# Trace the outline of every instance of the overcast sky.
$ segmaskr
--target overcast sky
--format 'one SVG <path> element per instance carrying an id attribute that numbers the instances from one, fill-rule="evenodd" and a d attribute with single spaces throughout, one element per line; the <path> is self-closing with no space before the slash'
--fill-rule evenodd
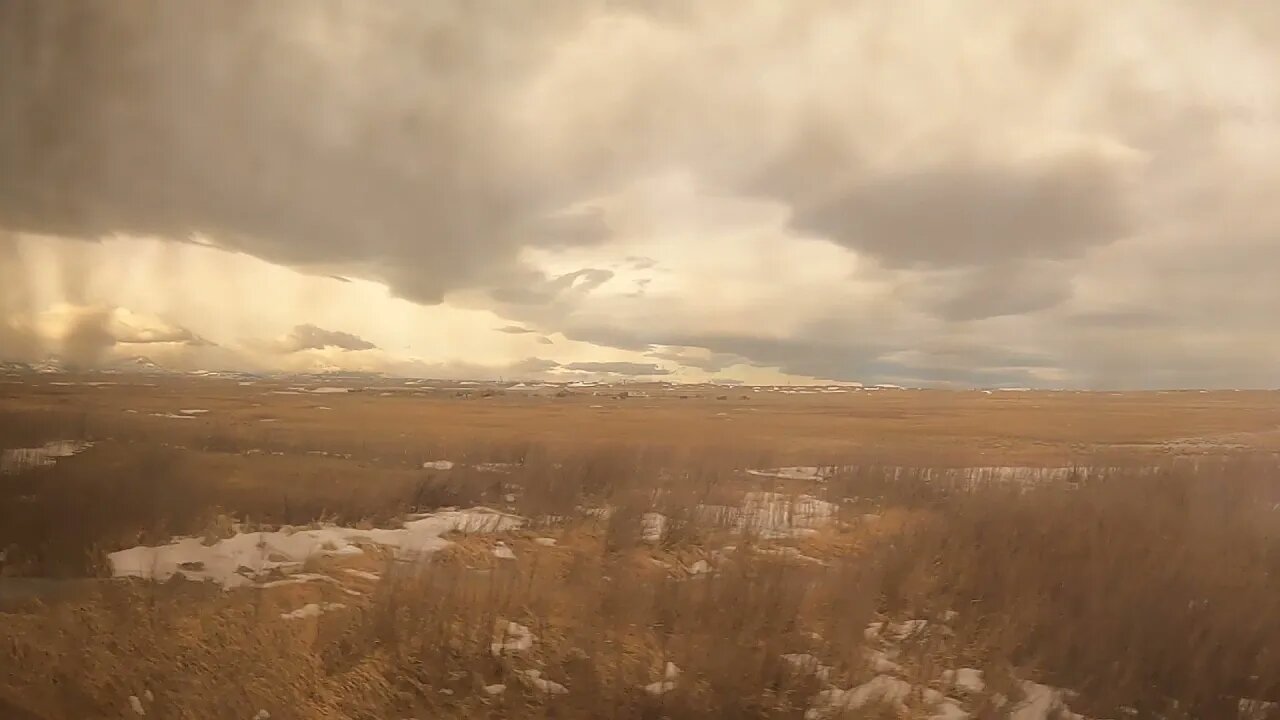
<path id="1" fill-rule="evenodd" d="M 87 366 L 141 354 L 175 366 L 305 370 L 334 367 L 447 377 L 734 379 L 749 382 L 860 381 L 910 385 L 1104 388 L 1280 387 L 1280 3 L 1184 0 L 796 1 L 229 2 L 14 0 L 0 6 L 0 357 L 23 360 L 56 354 Z"/>

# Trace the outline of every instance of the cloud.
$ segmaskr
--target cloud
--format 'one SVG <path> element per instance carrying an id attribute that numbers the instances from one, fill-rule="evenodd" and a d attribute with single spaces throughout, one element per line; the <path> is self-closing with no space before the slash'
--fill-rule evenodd
<path id="1" fill-rule="evenodd" d="M 115 335 L 115 342 L 122 344 L 135 344 L 140 345 L 162 343 L 174 343 L 192 346 L 200 346 L 211 345 L 211 342 L 197 335 L 185 328 L 173 326 L 166 328 L 128 328 L 125 332 Z"/>
<path id="2" fill-rule="evenodd" d="M 540 373 L 560 367 L 560 363 L 556 361 L 542 358 L 530 357 L 510 365 L 509 368 L 512 373 Z"/>
<path id="3" fill-rule="evenodd" d="M 615 348 L 714 373 L 733 360 L 822 378 L 989 382 L 993 374 L 1064 384 L 1264 382 L 1278 350 L 1274 316 L 1280 211 L 1268 192 L 1280 182 L 1280 16 L 1266 3 L 1161 2 L 1036 4 L 977 0 L 920 13 L 906 4 L 731 2 L 668 3 L 571 0 L 481 6 L 461 0 L 328 4 L 293 0 L 179 12 L 162 0 L 99 4 L 50 0 L 0 4 L 0 117 L 0 228 L 30 237 L 159 237 L 173 243 L 206 243 L 321 277 L 351 278 L 352 295 L 384 309 L 390 301 L 365 290 L 382 282 L 394 297 L 485 313 L 481 331 L 503 323 Z M 33 253 L 17 262 L 0 236 L 0 337 L 9 353 L 38 352 L 41 313 L 60 301 L 79 307 L 145 307 L 220 339 L 232 337 L 258 301 L 230 282 L 225 297 L 193 299 L 167 277 L 105 295 L 98 271 L 80 256 Z M 88 314 L 64 328 L 74 353 L 92 359 L 124 342 L 197 348 L 198 337 L 151 326 L 126 332 Z M 383 313 L 307 315 L 313 294 L 278 291 L 296 313 L 255 333 L 311 322 L 393 342 L 395 324 Z M 958 339 L 995 353 L 931 351 L 937 338 Z M 468 345 L 497 369 L 518 349 Z"/>
<path id="4" fill-rule="evenodd" d="M 165 346 L 185 352 L 194 349 L 213 347 L 212 343 L 186 328 L 157 317 L 117 307 L 59 304 L 37 315 L 33 326 L 19 326 L 22 341 L 27 344 L 22 359 L 39 359 L 39 355 L 57 352 L 70 366 L 90 368 L 102 365 L 118 350 L 136 353 L 143 350 L 149 352 Z"/>
<path id="5" fill-rule="evenodd" d="M 636 376 L 658 376 L 671 375 L 673 371 L 652 363 L 620 362 L 572 362 L 562 366 L 567 370 L 590 373 Z"/>
<path id="6" fill-rule="evenodd" d="M 315 350 L 334 349 L 342 351 L 360 351 L 377 349 L 376 345 L 353 334 L 341 331 L 327 330 L 307 323 L 296 327 L 276 344 L 280 352 L 290 353 L 313 349 Z"/>
<path id="7" fill-rule="evenodd" d="M 8 320 L 0 320 L 0 360 L 19 361 L 23 362 L 38 359 L 41 348 L 40 339 L 29 329 Z"/>
<path id="8" fill-rule="evenodd" d="M 114 346 L 116 340 L 110 328 L 111 312 L 106 309 L 86 309 L 73 315 L 61 335 L 62 351 L 66 362 L 73 367 L 93 367 L 98 365 L 107 352 Z"/>
<path id="9" fill-rule="evenodd" d="M 870 365 L 885 349 L 871 342 L 861 343 L 822 338 L 818 333 L 802 333 L 792 337 L 776 338 L 745 336 L 689 336 L 682 338 L 681 345 L 709 347 L 730 354 L 750 359 L 751 364 L 767 367 L 775 367 L 791 375 L 837 381 L 863 381 L 874 374 Z"/>
<path id="10" fill-rule="evenodd" d="M 526 334 L 535 332 L 537 331 L 520 326 L 514 325 L 509 325 L 501 328 L 497 328 L 498 333 L 499 332 L 510 334 Z"/>
<path id="11" fill-rule="evenodd" d="M 1030 141 L 1030 149 L 993 141 L 1003 127 L 968 129 L 975 105 L 1007 99 L 975 79 L 931 77 L 931 69 L 890 53 L 879 74 L 846 72 L 877 57 L 858 42 L 833 55 L 806 33 L 828 28 L 895 41 L 921 32 L 912 13 L 890 12 L 875 18 L 839 7 L 708 4 L 701 10 L 676 12 L 639 2 L 600 4 L 568 0 L 479 11 L 466 2 L 319 5 L 291 0 L 246 9 L 217 6 L 201 13 L 172 12 L 161 0 L 93 7 L 69 0 L 50 0 L 33 13 L 7 6 L 0 18 L 15 69 L 0 82 L 0 104 L 13 110 L 0 132 L 0 222 L 13 229 L 88 238 L 119 232 L 208 241 L 289 265 L 384 280 L 406 298 L 437 303 L 451 290 L 490 286 L 503 302 L 546 302 L 570 284 L 585 292 L 608 279 L 607 270 L 585 269 L 530 284 L 522 247 L 604 243 L 615 230 L 589 201 L 672 166 L 731 194 L 757 194 L 791 204 L 796 227 L 879 256 L 888 264 L 964 264 L 997 256 L 1060 257 L 1117 237 L 1126 227 L 1124 172 L 1111 143 Z M 1029 97 L 991 112 L 1006 124 L 1019 121 L 1057 86 L 1031 84 L 1042 47 L 1000 47 L 1006 53 L 988 61 Z M 906 140 L 933 106 L 961 126 L 944 138 L 924 127 L 939 163 L 886 162 L 874 154 Z M 1007 14 L 1013 27 L 1044 27 L 1036 13 L 1002 11 L 994 4 L 954 19 L 969 28 Z M 1088 18 L 1062 17 L 1052 32 L 1067 44 L 1088 33 Z M 974 84 L 973 104 L 953 104 L 937 83 Z M 632 270 L 653 267 L 647 255 L 630 255 Z M 255 61 L 272 57 L 269 73 Z"/>
<path id="12" fill-rule="evenodd" d="M 489 364 L 461 361 L 432 362 L 419 360 L 384 365 L 379 369 L 399 375 L 428 378 L 466 380 L 506 378 L 516 380 L 551 380 L 562 379 L 556 374 L 561 365 L 556 361 L 543 358 L 529 357 L 511 363 L 499 364 Z"/>
<path id="13" fill-rule="evenodd" d="M 991 265 L 936 273 L 926 273 L 913 283 L 915 287 L 906 292 L 919 307 L 947 321 L 962 322 L 1005 316 L 1033 313 L 1054 307 L 1068 300 L 1072 293 L 1070 266 L 1052 262 L 1012 261 L 993 261 Z"/>
<path id="14" fill-rule="evenodd" d="M 408 298 L 435 303 L 448 290 L 514 270 L 518 246 L 538 236 L 551 244 L 587 241 L 580 229 L 590 218 L 562 218 L 563 188 L 541 182 L 521 162 L 520 139 L 511 126 L 509 90 L 551 53 L 556 40 L 592 14 L 580 3 L 553 0 L 538 7 L 479 10 L 464 2 L 318 6 L 292 0 L 251 8 L 211 7 L 201 12 L 176 12 L 160 0 L 108 7 L 53 0 L 32 12 L 7 4 L 0 11 L 0 43 L 11 66 L 27 69 L 0 79 L 0 104 L 9 109 L 0 130 L 0 223 L 15 230 L 88 238 L 114 233 L 158 235 L 184 241 L 197 233 L 209 241 L 297 267 L 327 268 L 387 280 Z"/>
<path id="15" fill-rule="evenodd" d="M 737 364 L 750 363 L 750 359 L 731 353 L 720 353 L 703 351 L 693 348 L 664 348 L 652 350 L 646 354 L 660 360 L 664 360 L 688 367 L 692 367 L 712 373 L 720 372 L 726 368 Z"/>
<path id="16" fill-rule="evenodd" d="M 492 289 L 491 294 L 494 299 L 500 302 L 521 305 L 537 305 L 559 301 L 564 302 L 583 297 L 615 276 L 611 270 L 592 268 L 584 268 L 551 278 L 539 277 L 531 273 L 525 275 L 524 282 L 498 286 Z"/>
<path id="17" fill-rule="evenodd" d="M 657 266 L 657 261 L 652 258 L 640 256 L 629 256 L 623 259 L 633 270 L 644 270 L 651 269 Z"/>
<path id="18" fill-rule="evenodd" d="M 1078 256 L 1091 245 L 1107 244 L 1123 237 L 1131 228 L 1130 212 L 1126 205 L 1126 177 L 1133 162 L 1122 153 L 1080 149 L 1020 163 L 990 164 L 959 163 L 870 174 L 840 187 L 820 189 L 818 197 L 806 198 L 800 188 L 784 188 L 785 195 L 796 197 L 793 223 L 801 230 L 817 234 L 873 256 L 888 266 L 943 267 L 1005 262 L 1028 258 L 1057 258 Z"/>

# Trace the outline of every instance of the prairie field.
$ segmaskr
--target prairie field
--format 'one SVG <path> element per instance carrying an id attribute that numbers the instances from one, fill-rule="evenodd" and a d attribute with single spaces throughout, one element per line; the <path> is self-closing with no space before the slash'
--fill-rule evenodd
<path id="1" fill-rule="evenodd" d="M 1269 392 L 962 392 L 840 388 L 427 382 L 370 378 L 12 374 L 0 388 L 0 718 L 55 720 L 140 717 L 170 719 L 638 718 L 1280 718 L 1280 394 Z"/>

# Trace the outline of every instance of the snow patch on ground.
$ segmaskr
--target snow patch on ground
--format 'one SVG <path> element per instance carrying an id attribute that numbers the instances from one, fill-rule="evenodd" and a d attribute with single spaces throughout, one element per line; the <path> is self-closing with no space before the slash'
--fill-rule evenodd
<path id="1" fill-rule="evenodd" d="M 500 559 L 509 560 L 515 560 L 516 556 L 512 550 L 503 542 L 499 541 L 495 546 L 492 551 L 493 556 Z"/>
<path id="2" fill-rule="evenodd" d="M 289 612 L 281 613 L 280 618 L 288 620 L 293 620 L 317 617 L 325 612 L 345 608 L 346 606 L 341 603 L 308 603 L 297 609 Z"/>
<path id="3" fill-rule="evenodd" d="M 441 470 L 452 470 L 455 464 L 451 461 L 445 460 L 438 460 L 434 461 L 427 461 L 422 464 L 422 468 L 426 469 Z"/>
<path id="4" fill-rule="evenodd" d="M 945 686 L 954 688 L 972 694 L 982 693 L 986 688 L 982 671 L 974 668 L 960 668 L 953 670 L 947 670 L 942 673 L 941 681 Z"/>
<path id="5" fill-rule="evenodd" d="M 832 666 L 822 664 L 816 656 L 806 653 L 791 653 L 781 655 L 781 659 L 796 672 L 812 675 L 820 682 L 825 683 L 829 682 L 833 670 Z"/>
<path id="6" fill-rule="evenodd" d="M 789 466 L 769 469 L 747 469 L 747 473 L 754 476 L 783 479 L 823 481 L 827 479 L 833 468 L 814 466 Z"/>
<path id="7" fill-rule="evenodd" d="M 762 539 L 778 539 L 800 537 L 811 534 L 811 530 L 828 523 L 834 518 L 838 509 L 836 505 L 808 495 L 793 496 L 771 492 L 748 492 L 744 499 L 738 524 L 740 529 L 757 535 Z"/>
<path id="8" fill-rule="evenodd" d="M 935 707 L 934 712 L 929 718 L 929 720 L 967 720 L 972 716 L 969 712 L 964 710 L 956 701 L 949 699 L 945 699 Z"/>
<path id="9" fill-rule="evenodd" d="M 1011 709 L 1008 720 L 1085 720 L 1083 716 L 1069 711 L 1066 703 L 1067 691 L 1050 686 L 1023 680 L 1021 686 L 1024 696 L 1023 700 Z"/>
<path id="10" fill-rule="evenodd" d="M 914 688 L 909 682 L 887 675 L 879 675 L 864 683 L 848 690 L 843 690 L 836 688 L 821 692 L 815 699 L 817 705 L 804 713 L 806 720 L 813 720 L 838 715 L 843 712 L 860 708 L 873 703 L 879 703 L 895 706 L 903 706 Z"/>
<path id="11" fill-rule="evenodd" d="M 695 512 L 704 520 L 725 525 L 755 536 L 762 540 L 796 539 L 817 534 L 817 528 L 832 522 L 839 506 L 808 495 L 795 496 L 771 492 L 747 492 L 740 506 L 712 505 L 698 505 Z M 666 530 L 668 518 L 660 512 L 646 512 L 641 519 L 641 540 L 650 543 L 660 542 Z M 820 562 L 813 558 L 801 558 Z"/>
<path id="12" fill-rule="evenodd" d="M 681 672 L 680 668 L 671 662 L 667 662 L 664 670 L 663 679 L 659 681 L 644 686 L 644 690 L 649 694 L 655 696 L 662 695 L 673 690 L 676 686 L 676 682 Z"/>
<path id="13" fill-rule="evenodd" d="M 505 473 L 509 473 L 520 467 L 519 464 L 511 463 L 486 462 L 474 465 L 475 470 L 482 472 Z"/>
<path id="14" fill-rule="evenodd" d="M 643 515 L 641 519 L 641 537 L 644 542 L 653 543 L 660 542 L 665 531 L 667 521 L 667 517 L 661 513 L 653 512 L 648 512 Z"/>
<path id="15" fill-rule="evenodd" d="M 894 642 L 900 642 L 922 633 L 928 624 L 928 620 L 918 619 L 913 619 L 900 622 L 871 622 L 864 631 L 864 637 L 868 640 L 884 640 Z"/>
<path id="16" fill-rule="evenodd" d="M 491 653 L 496 656 L 501 654 L 523 652 L 531 649 L 535 638 L 530 629 L 518 623 L 508 622 L 505 626 L 501 641 L 491 643 Z"/>
<path id="17" fill-rule="evenodd" d="M 92 446 L 90 442 L 67 440 L 50 441 L 37 448 L 23 448 L 7 449 L 0 452 L 0 474 L 12 474 L 31 468 L 53 466 L 58 458 L 69 457 L 85 450 Z"/>
<path id="18" fill-rule="evenodd" d="M 1238 716 L 1240 720 L 1264 720 L 1272 715 L 1277 709 L 1280 709 L 1280 703 L 1253 699 L 1242 698 L 1238 702 Z"/>
<path id="19" fill-rule="evenodd" d="M 542 678 L 540 670 L 530 669 L 531 670 L 517 671 L 520 677 L 528 684 L 536 689 L 548 694 L 555 695 L 567 694 L 568 690 L 564 685 Z"/>
<path id="20" fill-rule="evenodd" d="M 449 510 L 418 516 L 395 529 L 359 529 L 334 525 L 306 530 L 284 529 L 266 532 L 240 533 L 209 545 L 196 538 L 179 538 L 162 546 L 138 546 L 108 554 L 114 576 L 164 580 L 178 573 L 193 580 L 210 580 L 228 588 L 255 584 L 255 579 L 272 570 L 296 567 L 310 557 L 362 554 L 361 543 L 392 547 L 399 557 L 411 557 L 440 550 L 452 544 L 441 536 L 449 532 L 496 533 L 520 527 L 524 519 L 485 508 L 473 508 L 466 510 Z"/>
<path id="21" fill-rule="evenodd" d="M 904 671 L 902 666 L 890 658 L 889 654 L 882 650 L 864 649 L 863 653 L 869 667 L 875 672 L 879 674 L 900 674 Z"/>

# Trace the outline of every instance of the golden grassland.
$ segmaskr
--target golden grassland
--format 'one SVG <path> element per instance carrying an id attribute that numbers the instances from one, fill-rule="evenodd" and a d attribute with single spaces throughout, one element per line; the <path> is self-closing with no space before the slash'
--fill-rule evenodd
<path id="1" fill-rule="evenodd" d="M 669 718 L 936 717 L 946 703 L 976 719 L 1030 712 L 1032 681 L 1070 690 L 1042 715 L 1105 717 L 1226 718 L 1275 716 L 1280 680 L 1280 397 L 1262 392 L 1093 394 L 890 391 L 801 395 L 736 388 L 599 387 L 536 395 L 446 382 L 434 387 L 349 383 L 351 393 L 291 394 L 292 382 L 59 376 L 0 385 L 0 448 L 30 447 L 61 438 L 93 442 L 86 451 L 0 480 L 0 656 L 0 718 L 183 718 Z M 299 570 L 329 580 L 224 589 L 210 582 L 109 579 L 111 551 L 193 535 L 209 546 L 237 532 L 311 526 L 393 527 L 413 514 L 476 504 L 524 517 L 518 530 L 450 536 L 454 544 L 427 557 L 406 558 L 372 545 L 359 555 L 315 554 Z M 1108 466 L 1108 470 L 1037 483 L 973 481 L 964 466 Z M 743 522 L 748 497 L 771 497 L 785 532 L 771 536 Z M 832 691 L 878 683 L 903 683 L 908 695 L 832 704 Z M 760 477 L 742 470 L 790 465 L 842 465 L 826 479 Z M 954 687 L 945 670 L 981 670 L 983 689 Z M 831 513 L 809 524 L 804 509 L 818 502 Z M 513 623 L 528 631 L 531 642 L 510 644 Z M 918 619 L 901 638 L 885 629 Z M 208 410 L 189 419 L 166 417 L 184 409 Z M 422 467 L 438 459 L 457 463 L 449 470 Z M 284 619 L 312 603 L 316 615 Z"/>

